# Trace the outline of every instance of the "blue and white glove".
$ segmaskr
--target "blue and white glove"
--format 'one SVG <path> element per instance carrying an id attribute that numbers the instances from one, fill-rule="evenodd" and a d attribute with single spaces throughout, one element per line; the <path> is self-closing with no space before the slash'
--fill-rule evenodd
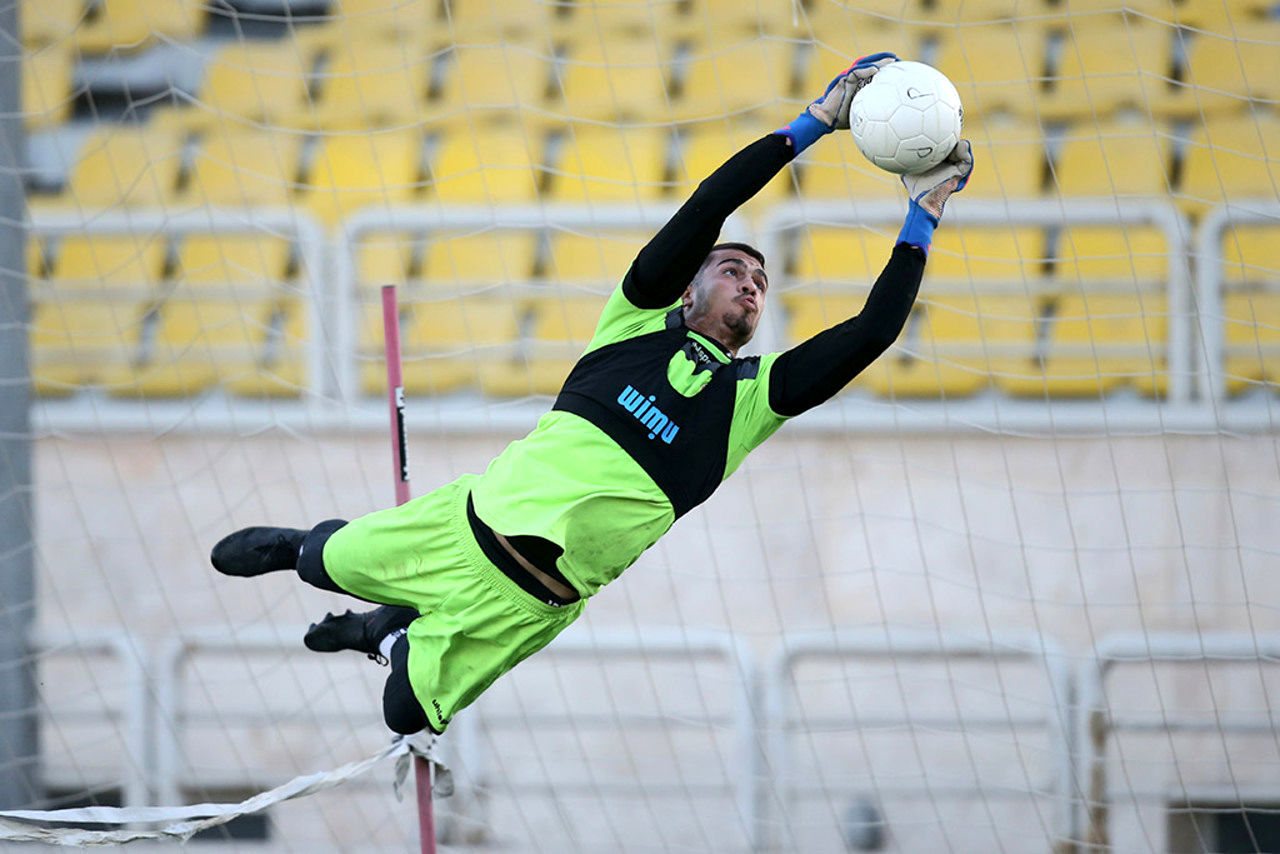
<path id="1" fill-rule="evenodd" d="M 901 176 L 909 197 L 908 215 L 898 238 L 898 243 L 907 243 L 918 247 L 927 253 L 946 202 L 950 195 L 963 189 L 966 185 L 974 167 L 974 162 L 971 143 L 961 139 L 947 157 L 938 165 L 927 171 L 916 174 L 905 174 Z"/>
<path id="2" fill-rule="evenodd" d="M 822 96 L 811 103 L 804 112 L 788 125 L 775 132 L 790 139 L 797 155 L 820 137 L 837 129 L 849 129 L 849 114 L 851 101 L 856 93 L 869 82 L 879 69 L 898 59 L 893 53 L 881 52 L 862 57 L 838 75 L 826 88 Z"/>

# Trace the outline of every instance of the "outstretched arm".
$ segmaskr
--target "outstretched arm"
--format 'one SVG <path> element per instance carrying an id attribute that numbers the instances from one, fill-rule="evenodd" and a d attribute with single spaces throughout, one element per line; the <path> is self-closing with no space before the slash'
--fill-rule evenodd
<path id="1" fill-rule="evenodd" d="M 877 53 L 860 59 L 834 79 L 819 98 L 787 126 L 747 146 L 704 180 L 677 213 L 639 253 L 623 281 L 623 293 L 634 306 L 645 309 L 665 308 L 677 301 L 715 244 L 727 217 L 764 187 L 794 157 L 823 135 L 848 126 L 849 105 L 855 93 L 884 65 L 897 59 L 891 53 Z"/>
<path id="2" fill-rule="evenodd" d="M 824 331 L 779 356 L 772 368 L 768 401 L 775 414 L 791 417 L 828 400 L 891 346 L 901 332 L 918 293 L 931 240 L 948 197 L 965 186 L 974 166 L 970 143 L 962 140 L 944 163 L 920 175 L 902 176 L 909 193 L 908 215 L 890 259 L 872 289 L 860 314 Z"/>

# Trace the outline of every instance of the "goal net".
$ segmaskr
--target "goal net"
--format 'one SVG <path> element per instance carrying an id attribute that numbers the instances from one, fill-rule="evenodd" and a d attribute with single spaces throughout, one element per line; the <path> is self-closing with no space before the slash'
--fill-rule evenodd
<path id="1" fill-rule="evenodd" d="M 936 65 L 958 86 L 978 166 L 937 230 L 918 301 L 894 347 L 832 400 L 789 423 L 711 498 L 588 604 L 581 621 L 460 713 L 439 746 L 456 785 L 436 809 L 440 846 L 459 851 L 1273 851 L 1280 847 L 1280 739 L 1273 714 L 1279 641 L 1280 402 L 1280 8 L 1266 0 L 870 0 L 227 0 L 23 0 L 9 14 L 6 74 L 22 100 L 8 122 L 26 141 L 5 163 L 23 181 L 22 246 L 5 255 L 0 366 L 0 561 L 6 645 L 0 643 L 0 810 L 228 803 L 385 751 L 381 668 L 353 654 L 316 656 L 300 644 L 309 622 L 361 603 L 307 587 L 285 572 L 245 582 L 213 573 L 208 550 L 232 529 L 356 517 L 393 503 L 379 287 L 398 285 L 410 470 L 417 495 L 484 466 L 546 411 L 634 255 L 708 174 L 746 144 L 788 122 L 855 58 L 881 49 Z M 906 213 L 904 189 L 838 132 L 810 147 L 725 224 L 724 236 L 762 249 L 773 285 L 751 355 L 789 348 L 860 311 Z M 254 850 L 406 850 L 418 836 L 413 799 L 398 800 L 390 762 L 331 790 L 266 807 L 203 833 Z M 147 829 L 135 812 L 116 829 Z"/>

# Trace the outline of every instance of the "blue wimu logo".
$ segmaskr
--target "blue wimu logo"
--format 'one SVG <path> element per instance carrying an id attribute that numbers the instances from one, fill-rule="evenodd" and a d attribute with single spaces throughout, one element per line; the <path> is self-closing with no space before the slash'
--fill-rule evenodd
<path id="1" fill-rule="evenodd" d="M 647 398 L 640 392 L 628 384 L 616 400 L 650 431 L 647 438 L 651 440 L 659 436 L 665 444 L 671 444 L 679 429 L 664 413 L 652 404 L 656 397 L 650 394 Z"/>

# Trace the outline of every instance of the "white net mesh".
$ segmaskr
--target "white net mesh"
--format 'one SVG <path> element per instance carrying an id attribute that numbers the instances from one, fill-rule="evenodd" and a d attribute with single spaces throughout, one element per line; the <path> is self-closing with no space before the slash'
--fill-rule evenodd
<path id="1" fill-rule="evenodd" d="M 1280 846 L 1279 740 L 1272 715 L 1279 621 L 1274 522 L 1280 509 L 1276 384 L 1280 379 L 1280 10 L 1262 0 L 888 2 L 417 0 L 25 0 L 19 5 L 28 243 L 22 281 L 0 323 L 29 337 L 34 518 L 6 542 L 34 551 L 36 598 L 29 656 L 0 665 L 35 675 L 33 703 L 3 719 L 39 724 L 1 766 L 19 807 L 236 801 L 294 777 L 370 755 L 386 745 L 379 669 L 360 658 L 309 654 L 299 642 L 308 622 L 354 604 L 277 574 L 241 584 L 211 571 L 208 548 L 235 527 L 355 517 L 391 503 L 379 285 L 399 285 L 412 473 L 417 494 L 485 464 L 545 411 L 635 252 L 706 175 L 742 146 L 788 121 L 855 57 L 882 49 L 935 64 L 958 85 L 978 169 L 937 232 L 919 302 L 896 345 L 837 398 L 785 427 L 719 492 L 589 604 L 581 623 L 459 715 L 443 747 L 459 788 L 437 807 L 441 843 L 472 851 L 1276 851 Z M 839 133 L 814 145 L 729 221 L 724 234 L 765 250 L 775 294 L 752 353 L 786 348 L 859 311 L 904 215 L 903 189 Z M 252 850 L 405 850 L 417 836 L 414 805 L 395 800 L 388 769 L 210 832 L 265 840 Z M 2 603 L 16 626 L 30 603 Z M 0 495 L 28 492 L 10 476 Z"/>

